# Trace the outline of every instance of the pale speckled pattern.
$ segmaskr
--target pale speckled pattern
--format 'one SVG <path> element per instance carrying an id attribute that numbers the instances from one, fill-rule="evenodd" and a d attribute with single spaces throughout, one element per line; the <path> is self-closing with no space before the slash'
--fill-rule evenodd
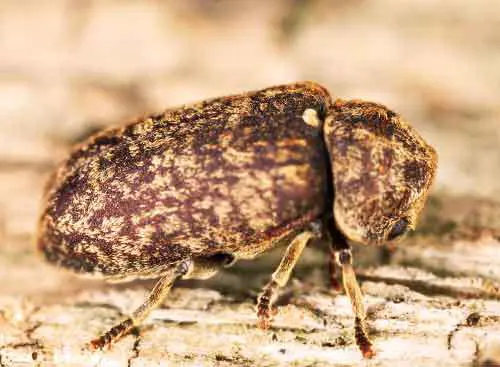
<path id="1" fill-rule="evenodd" d="M 312 81 L 268 88 L 260 91 L 209 100 L 168 110 L 128 125 L 102 132 L 75 148 L 68 159 L 60 166 L 48 186 L 45 209 L 40 221 L 38 247 L 50 261 L 85 274 L 96 274 L 117 280 L 138 277 L 157 277 L 174 264 L 191 258 L 230 254 L 237 258 L 251 258 L 290 238 L 312 221 L 321 219 L 332 232 L 332 211 L 337 225 L 348 239 L 369 244 L 385 241 L 395 223 L 402 218 L 413 228 L 435 174 L 437 162 L 436 153 L 408 123 L 382 105 L 361 101 L 332 101 L 327 90 Z"/>
<path id="2" fill-rule="evenodd" d="M 173 109 L 126 126 L 104 131 L 75 148 L 68 159 L 62 164 L 48 185 L 45 208 L 41 219 L 38 246 L 50 261 L 83 273 L 100 274 L 111 278 L 157 276 L 174 263 L 200 254 L 204 256 L 230 252 L 238 258 L 250 258 L 264 251 L 281 239 L 294 233 L 306 224 L 322 215 L 327 203 L 327 174 L 321 126 L 310 126 L 303 121 L 303 113 L 308 108 L 323 113 L 331 102 L 329 95 L 321 86 L 307 82 L 265 89 L 261 91 L 210 100 Z"/>
<path id="3" fill-rule="evenodd" d="M 382 105 L 371 102 L 356 100 L 346 101 L 336 100 L 323 127 L 332 165 L 335 195 L 333 209 L 337 225 L 347 238 L 363 244 L 381 244 L 387 241 L 394 226 L 402 219 L 408 223 L 408 228 L 414 229 L 437 170 L 437 155 L 434 149 L 400 116 Z"/>

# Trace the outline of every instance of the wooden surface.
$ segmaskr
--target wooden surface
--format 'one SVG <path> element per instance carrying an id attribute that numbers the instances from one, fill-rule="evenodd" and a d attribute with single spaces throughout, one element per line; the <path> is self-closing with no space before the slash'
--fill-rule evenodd
<path id="1" fill-rule="evenodd" d="M 292 366 L 364 365 L 371 366 L 500 366 L 500 214 L 499 193 L 500 136 L 498 96 L 500 92 L 498 25 L 500 21 L 500 2 L 494 0 L 418 1 L 405 0 L 315 1 L 278 0 L 257 6 L 255 1 L 140 1 L 54 0 L 28 1 L 0 0 L 0 366 Z M 378 354 L 372 361 L 363 361 L 353 343 L 351 310 L 344 294 L 331 293 L 326 280 L 327 251 L 319 243 L 306 249 L 292 280 L 281 296 L 275 326 L 267 333 L 255 328 L 255 297 L 278 263 L 282 248 L 254 262 L 244 262 L 206 282 L 180 282 L 166 302 L 147 319 L 137 335 L 129 335 L 109 351 L 91 353 L 84 344 L 107 329 L 140 304 L 153 283 L 144 282 L 116 285 L 82 279 L 45 264 L 32 249 L 43 184 L 54 166 L 68 151 L 70 146 L 97 129 L 171 106 L 204 98 L 303 79 L 317 80 L 339 97 L 372 99 L 388 105 L 403 115 L 437 148 L 440 158 L 439 176 L 417 232 L 392 251 L 357 246 L 355 258 L 368 310 L 369 328 Z"/>
<path id="2" fill-rule="evenodd" d="M 325 253 L 319 244 L 307 250 L 297 270 L 295 278 L 283 292 L 274 327 L 266 333 L 255 327 L 254 301 L 256 293 L 278 261 L 280 250 L 258 261 L 241 264 L 207 282 L 181 282 L 161 308 L 153 312 L 136 335 L 127 336 L 110 350 L 103 352 L 90 352 L 85 345 L 88 341 L 114 324 L 140 304 L 151 284 L 144 282 L 115 286 L 93 281 L 85 281 L 47 266 L 30 252 L 4 251 L 0 254 L 1 295 L 0 300 L 0 366 L 12 366 L 25 364 L 83 366 L 128 365 L 132 366 L 163 365 L 202 366 L 261 365 L 277 366 L 296 365 L 355 365 L 361 363 L 379 366 L 409 365 L 414 366 L 477 365 L 488 366 L 500 362 L 500 260 L 494 256 L 498 251 L 499 242 L 489 233 L 472 240 L 441 240 L 437 237 L 411 238 L 406 246 L 395 250 L 387 264 L 381 265 L 378 250 L 357 247 L 358 270 L 367 307 L 369 328 L 378 355 L 370 362 L 363 362 L 353 341 L 352 316 L 349 302 L 345 295 L 330 291 L 326 279 Z"/>

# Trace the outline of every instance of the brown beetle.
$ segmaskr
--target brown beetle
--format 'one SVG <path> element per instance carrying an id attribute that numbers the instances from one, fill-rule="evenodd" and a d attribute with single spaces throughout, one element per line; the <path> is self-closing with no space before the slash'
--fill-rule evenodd
<path id="1" fill-rule="evenodd" d="M 77 146 L 54 174 L 46 190 L 43 213 L 39 223 L 38 248 L 49 261 L 82 274 L 94 275 L 115 281 L 143 278 L 160 278 L 147 299 L 131 316 L 91 343 L 94 348 L 101 348 L 115 341 L 143 320 L 151 310 L 162 302 L 177 278 L 207 278 L 240 259 L 251 259 L 282 243 L 289 244 L 281 262 L 258 298 L 257 312 L 259 327 L 268 328 L 279 288 L 285 285 L 303 249 L 312 238 L 321 237 L 329 239 L 337 262 L 342 269 L 344 287 L 354 306 L 356 341 L 365 357 L 372 357 L 373 350 L 364 325 L 365 315 L 361 293 L 352 266 L 352 257 L 347 240 L 368 244 L 380 244 L 399 237 L 414 226 L 436 171 L 437 154 L 401 116 L 373 102 L 332 100 L 326 89 L 312 82 L 303 82 L 232 96 L 213 99 L 172 109 L 125 126 L 103 131 Z"/>

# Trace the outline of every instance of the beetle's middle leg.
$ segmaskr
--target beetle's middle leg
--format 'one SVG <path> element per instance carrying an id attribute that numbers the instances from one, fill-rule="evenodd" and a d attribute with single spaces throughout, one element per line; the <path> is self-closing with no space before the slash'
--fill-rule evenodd
<path id="1" fill-rule="evenodd" d="M 287 248 L 283 257 L 277 268 L 272 275 L 270 280 L 263 289 L 258 297 L 257 308 L 258 326 L 263 329 L 269 328 L 273 313 L 274 313 L 274 303 L 278 295 L 279 288 L 284 287 L 289 279 L 292 271 L 298 260 L 304 248 L 311 239 L 319 235 L 313 231 L 305 231 L 296 236 Z"/>

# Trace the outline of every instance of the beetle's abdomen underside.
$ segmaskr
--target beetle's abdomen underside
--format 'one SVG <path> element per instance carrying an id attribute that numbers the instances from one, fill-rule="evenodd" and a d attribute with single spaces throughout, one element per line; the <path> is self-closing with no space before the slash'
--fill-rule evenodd
<path id="1" fill-rule="evenodd" d="M 226 252 L 242 257 L 251 257 L 267 249 L 270 243 L 321 215 L 326 206 L 327 178 L 326 159 L 321 127 L 304 123 L 302 116 L 305 109 L 325 110 L 330 103 L 328 92 L 312 82 L 271 88 L 257 92 L 211 100 L 170 110 L 124 127 L 105 131 L 77 147 L 58 170 L 46 193 L 46 206 L 40 222 L 39 247 L 49 260 L 78 271 L 112 276 L 118 274 L 154 274 L 173 263 L 193 255 Z"/>

